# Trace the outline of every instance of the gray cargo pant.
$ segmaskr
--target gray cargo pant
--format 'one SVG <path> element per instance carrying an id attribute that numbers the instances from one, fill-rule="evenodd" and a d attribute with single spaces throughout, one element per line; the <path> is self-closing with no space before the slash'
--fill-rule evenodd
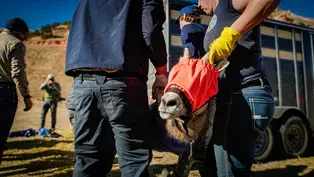
<path id="1" fill-rule="evenodd" d="M 67 99 L 67 107 L 69 119 L 72 126 L 73 133 L 74 133 L 75 127 L 75 95 L 73 91 L 73 86 L 72 86 L 69 91 Z"/>
<path id="2" fill-rule="evenodd" d="M 100 74 L 81 74 L 75 78 L 73 89 L 75 94 L 75 136 L 74 145 L 76 158 L 76 162 L 73 174 L 73 177 L 92 177 L 105 176 L 110 172 L 116 152 L 118 153 L 118 161 L 122 177 L 149 177 L 148 167 L 151 153 L 147 142 L 149 129 L 147 116 L 148 114 L 148 104 L 146 83 L 140 79 L 114 76 L 110 74 L 98 73 Z"/>
<path id="3" fill-rule="evenodd" d="M 55 129 L 56 121 L 57 106 L 58 102 L 57 100 L 45 100 L 42 105 L 42 110 L 40 118 L 40 128 L 44 128 L 45 124 L 46 115 L 49 109 L 51 110 L 51 128 L 54 129 Z"/>

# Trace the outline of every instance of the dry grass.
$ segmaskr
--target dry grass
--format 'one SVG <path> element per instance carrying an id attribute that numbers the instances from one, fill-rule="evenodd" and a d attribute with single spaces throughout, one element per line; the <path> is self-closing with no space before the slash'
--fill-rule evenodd
<path id="1" fill-rule="evenodd" d="M 10 138 L 7 144 L 8 150 L 6 150 L 3 159 L 3 161 L 0 167 L 0 176 L 19 177 L 33 176 L 36 177 L 64 177 L 71 176 L 75 159 L 73 155 L 73 136 L 71 130 L 59 130 L 58 132 L 64 136 L 57 139 L 36 137 L 24 138 Z M 254 176 L 259 177 L 293 177 L 297 176 L 312 177 L 314 176 L 314 156 L 297 159 L 279 160 L 265 163 L 255 164 L 253 165 Z M 159 176 L 163 168 L 168 167 L 172 170 L 176 162 L 177 156 L 170 153 L 166 153 L 154 152 L 154 157 L 150 167 L 151 176 Z M 115 160 L 112 171 L 109 176 L 116 177 L 120 176 L 117 160 Z M 189 177 L 195 177 L 200 176 L 196 167 L 191 173 Z"/>
<path id="2" fill-rule="evenodd" d="M 23 138 L 12 138 L 8 141 L 7 146 L 9 149 L 5 153 L 3 157 L 3 161 L 0 167 L 0 176 L 12 176 L 16 177 L 25 176 L 52 176 L 54 177 L 71 176 L 73 168 L 74 161 L 72 139 L 73 137 L 70 131 L 59 132 L 65 137 L 59 139 L 43 138 L 39 137 Z"/>
<path id="3" fill-rule="evenodd" d="M 3 161 L 0 167 L 0 176 L 21 177 L 32 176 L 39 177 L 43 176 L 52 177 L 60 177 L 71 176 L 75 159 L 73 155 L 73 136 L 71 130 L 57 131 L 64 136 L 58 139 L 46 138 L 39 137 L 21 138 L 10 138 L 7 144 L 8 150 L 6 150 L 3 157 Z M 161 172 L 161 167 L 160 169 L 156 168 L 156 164 L 158 166 L 158 161 L 161 159 L 168 161 L 170 165 L 175 162 L 176 156 L 172 154 L 164 153 L 159 153 L 157 152 L 154 159 L 157 159 L 152 164 L 151 170 L 154 175 Z M 109 176 L 116 177 L 120 176 L 119 167 L 116 159 L 115 160 L 112 171 Z M 163 165 L 167 165 L 164 162 Z"/>

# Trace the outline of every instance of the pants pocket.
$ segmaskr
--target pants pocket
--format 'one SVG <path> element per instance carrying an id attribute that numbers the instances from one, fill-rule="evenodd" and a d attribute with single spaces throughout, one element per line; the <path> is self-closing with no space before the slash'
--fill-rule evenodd
<path id="1" fill-rule="evenodd" d="M 270 123 L 273 117 L 274 111 L 274 99 L 272 98 L 250 98 L 249 101 L 252 113 L 252 129 L 261 134 L 265 132 L 266 129 Z"/>

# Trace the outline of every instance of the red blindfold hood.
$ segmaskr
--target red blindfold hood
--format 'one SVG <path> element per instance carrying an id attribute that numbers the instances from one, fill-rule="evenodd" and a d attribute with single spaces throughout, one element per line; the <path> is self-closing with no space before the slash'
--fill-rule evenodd
<path id="1" fill-rule="evenodd" d="M 175 87 L 179 89 L 184 93 L 188 100 L 191 105 L 192 112 L 198 109 L 202 106 L 215 95 L 218 91 L 218 78 L 219 72 L 212 66 L 203 60 L 195 59 L 189 59 L 180 62 L 174 66 L 171 70 L 169 74 L 168 83 L 164 91 L 167 92 L 171 87 Z"/>

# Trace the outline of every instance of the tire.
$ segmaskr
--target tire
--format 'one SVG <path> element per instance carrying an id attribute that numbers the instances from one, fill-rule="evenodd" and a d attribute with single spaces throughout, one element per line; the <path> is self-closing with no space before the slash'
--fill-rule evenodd
<path id="1" fill-rule="evenodd" d="M 263 161 L 267 159 L 270 155 L 272 152 L 274 144 L 274 138 L 272 128 L 273 127 L 269 126 L 264 133 L 257 137 L 256 142 L 255 152 L 254 161 Z"/>
<path id="2" fill-rule="evenodd" d="M 288 118 L 281 124 L 279 131 L 281 138 L 280 147 L 282 147 L 280 152 L 289 157 L 293 157 L 302 156 L 306 151 L 308 147 L 309 143 L 309 132 L 305 123 L 300 117 L 296 116 L 292 116 Z"/>

